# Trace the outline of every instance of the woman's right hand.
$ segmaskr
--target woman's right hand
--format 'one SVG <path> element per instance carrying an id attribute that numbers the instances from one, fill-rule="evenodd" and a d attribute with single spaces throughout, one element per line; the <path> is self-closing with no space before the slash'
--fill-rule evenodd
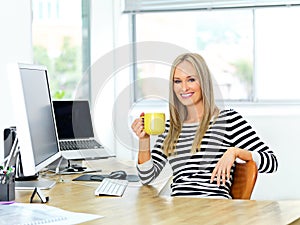
<path id="1" fill-rule="evenodd" d="M 139 139 L 139 149 L 138 160 L 138 164 L 141 164 L 147 161 L 151 158 L 150 147 L 150 135 L 147 134 L 144 130 L 144 122 L 142 116 L 143 118 L 144 113 L 142 113 L 139 118 L 135 119 L 131 126 L 132 129 Z"/>
<path id="2" fill-rule="evenodd" d="M 135 119 L 131 126 L 131 127 L 133 131 L 137 136 L 139 139 L 148 138 L 149 138 L 149 136 L 144 130 L 144 124 L 142 116 L 143 116 L 143 113 L 142 113 L 139 118 Z"/>

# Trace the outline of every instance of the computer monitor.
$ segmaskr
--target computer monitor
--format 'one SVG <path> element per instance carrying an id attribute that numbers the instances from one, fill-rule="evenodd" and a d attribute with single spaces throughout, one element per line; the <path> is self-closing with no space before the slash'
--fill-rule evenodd
<path id="1" fill-rule="evenodd" d="M 53 110 L 48 79 L 47 71 L 46 67 L 40 65 L 26 64 L 20 64 L 16 63 L 8 66 L 8 75 L 10 82 L 11 95 L 14 114 L 15 124 L 17 131 L 17 136 L 20 149 L 23 173 L 24 176 L 33 176 L 47 166 L 62 156 L 59 149 Z"/>

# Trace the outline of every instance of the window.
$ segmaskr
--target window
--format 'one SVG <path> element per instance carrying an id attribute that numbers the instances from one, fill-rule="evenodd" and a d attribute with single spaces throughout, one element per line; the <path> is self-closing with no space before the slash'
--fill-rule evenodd
<path id="1" fill-rule="evenodd" d="M 255 93 L 258 100 L 285 100 L 300 101 L 300 94 L 298 90 L 298 85 L 300 82 L 299 54 L 300 50 L 300 31 L 295 28 L 299 26 L 300 12 L 300 7 L 285 7 L 283 8 L 257 9 L 255 13 L 256 17 L 255 35 L 256 47 L 255 57 L 256 63 L 256 80 Z"/>
<path id="2" fill-rule="evenodd" d="M 253 19 L 251 10 L 243 10 L 237 11 L 231 10 L 221 11 L 182 12 L 154 13 L 140 14 L 136 15 L 136 38 L 137 42 L 144 41 L 158 41 L 171 43 L 182 47 L 192 52 L 198 52 L 205 58 L 215 79 L 224 99 L 245 100 L 250 100 L 252 96 L 253 50 L 253 28 L 252 30 Z M 137 69 L 138 73 L 138 78 L 144 78 L 148 76 L 162 76 L 166 79 L 169 79 L 170 64 L 163 67 L 156 64 L 140 64 Z M 146 94 L 146 84 L 145 87 L 137 91 L 137 99 Z"/>
<path id="3" fill-rule="evenodd" d="M 298 54 L 300 50 L 300 33 L 297 29 L 300 16 L 300 7 L 296 5 L 287 7 L 287 6 L 221 9 L 215 10 L 194 10 L 170 11 L 164 10 L 160 11 L 134 14 L 135 24 L 134 36 L 137 42 L 146 41 L 157 41 L 166 42 L 181 46 L 192 52 L 198 52 L 206 59 L 215 81 L 215 87 L 222 93 L 218 97 L 222 100 L 253 102 L 276 101 L 300 101 L 300 95 L 296 90 L 300 80 L 300 69 L 298 65 Z M 151 77 L 169 78 L 170 65 L 161 65 L 157 63 L 138 63 L 135 80 Z M 147 84 L 135 86 L 135 100 L 143 99 L 147 94 Z"/>
<path id="4" fill-rule="evenodd" d="M 66 98 L 73 98 L 76 93 L 76 89 L 81 80 L 84 69 L 83 63 L 84 59 L 90 53 L 85 51 L 82 56 L 83 42 L 82 32 L 83 26 L 83 16 L 84 2 L 88 1 L 74 0 L 32 0 L 33 19 L 32 26 L 33 52 L 34 63 L 44 65 L 46 66 L 48 70 L 50 87 L 52 96 L 55 99 Z M 87 26 L 90 24 L 84 24 Z"/>

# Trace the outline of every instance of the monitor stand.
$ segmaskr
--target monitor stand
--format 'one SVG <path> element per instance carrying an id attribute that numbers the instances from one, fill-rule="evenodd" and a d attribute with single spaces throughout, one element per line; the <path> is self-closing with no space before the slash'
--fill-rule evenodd
<path id="1" fill-rule="evenodd" d="M 42 190 L 52 188 L 56 183 L 55 181 L 44 179 L 39 179 L 39 175 L 38 173 L 32 176 L 26 176 L 16 177 L 15 182 L 15 189 L 18 190 L 34 190 L 32 189 L 38 188 Z"/>
<path id="2" fill-rule="evenodd" d="M 96 170 L 90 169 L 84 166 L 82 166 L 82 160 L 70 160 L 69 160 L 62 157 L 61 158 L 53 163 L 48 169 L 53 172 L 57 174 L 63 175 L 74 174 L 86 173 L 97 172 L 101 172 L 101 170 Z M 78 164 L 72 164 L 72 161 L 76 161 L 81 163 Z"/>
<path id="3" fill-rule="evenodd" d="M 41 180 L 24 181 L 15 181 L 15 189 L 18 190 L 35 190 L 33 189 L 38 188 L 42 190 L 49 189 L 51 189 L 56 183 L 55 181 L 47 180 L 39 179 Z"/>

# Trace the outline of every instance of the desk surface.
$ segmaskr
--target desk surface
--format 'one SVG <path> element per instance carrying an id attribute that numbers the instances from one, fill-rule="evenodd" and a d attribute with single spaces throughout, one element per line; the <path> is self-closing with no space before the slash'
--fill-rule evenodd
<path id="1" fill-rule="evenodd" d="M 153 224 L 157 225 L 164 224 L 264 224 L 262 225 L 271 224 L 298 224 L 300 216 L 300 200 L 291 201 L 265 201 L 243 200 L 225 200 L 213 199 L 185 198 L 179 197 L 173 198 L 165 196 L 157 196 L 157 189 L 151 186 L 142 186 L 139 182 L 135 183 L 130 183 L 122 197 L 100 197 L 94 196 L 94 191 L 99 183 L 95 182 L 72 181 L 73 178 L 80 175 L 57 175 L 48 177 L 57 181 L 57 184 L 51 189 L 43 192 L 50 197 L 49 205 L 76 212 L 98 214 L 105 217 L 96 220 L 90 221 L 84 224 L 132 224 L 130 225 L 139 224 L 147 225 Z M 91 162 L 94 169 L 97 165 L 102 168 L 104 174 L 109 173 L 114 170 L 124 169 L 130 173 L 135 173 L 135 167 L 131 164 L 121 163 L 114 159 L 97 161 Z M 16 202 L 29 202 L 32 191 L 20 190 L 16 192 Z"/>

